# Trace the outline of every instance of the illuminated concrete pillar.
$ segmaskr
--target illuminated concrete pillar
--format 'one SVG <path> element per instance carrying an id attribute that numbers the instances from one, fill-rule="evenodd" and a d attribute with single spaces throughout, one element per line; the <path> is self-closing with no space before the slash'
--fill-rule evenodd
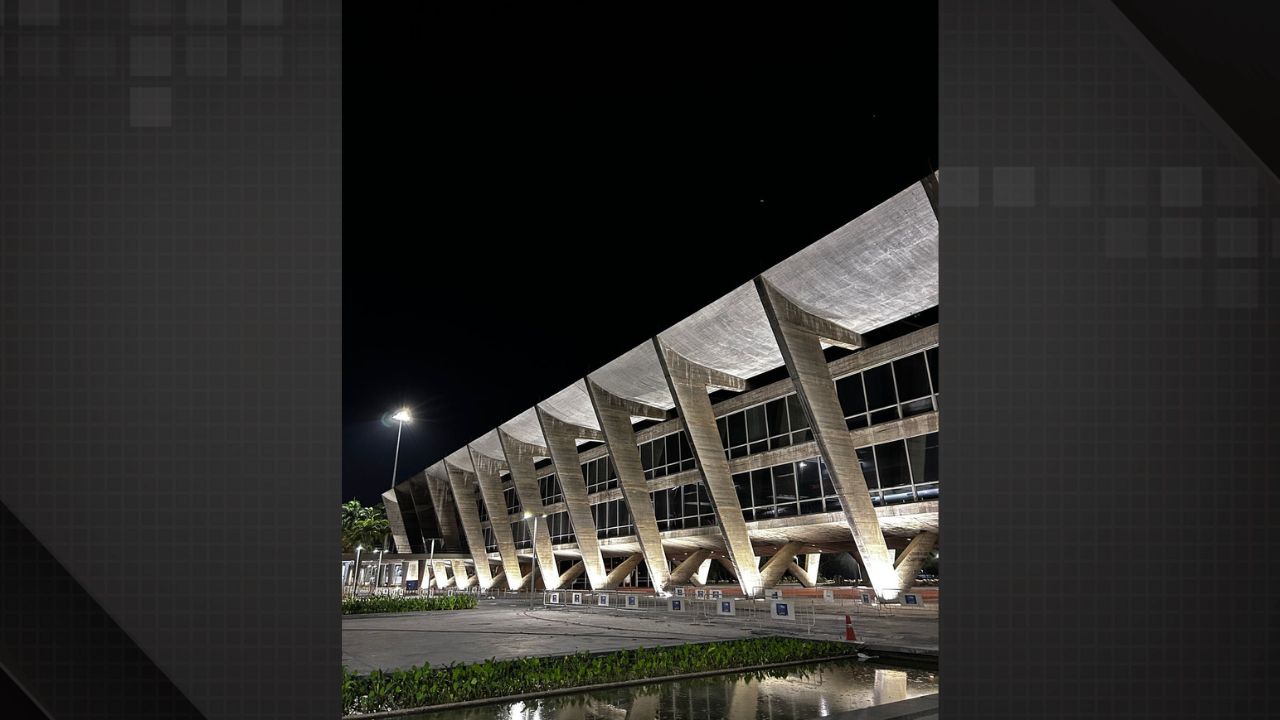
<path id="1" fill-rule="evenodd" d="M 793 560 L 788 565 L 787 569 L 798 579 L 802 586 L 809 588 L 815 587 L 816 583 L 816 577 L 811 575 L 807 570 L 801 567 Z"/>
<path id="2" fill-rule="evenodd" d="M 478 583 L 481 589 L 487 590 L 495 584 L 491 572 L 482 526 L 473 490 L 474 486 L 469 482 L 467 472 L 445 464 L 444 468 L 453 500 L 457 507 L 462 526 L 473 560 Z"/>
<path id="3" fill-rule="evenodd" d="M 794 560 L 797 553 L 803 546 L 800 542 L 789 542 L 778 549 L 775 553 L 763 566 L 759 571 L 760 579 L 763 587 L 772 587 L 776 586 Z"/>
<path id="4" fill-rule="evenodd" d="M 938 534 L 930 532 L 921 532 L 914 537 L 907 546 L 898 556 L 896 570 L 900 589 L 905 592 L 910 590 L 920 569 L 935 547 L 938 539 Z"/>
<path id="5" fill-rule="evenodd" d="M 617 588 L 645 558 L 644 553 L 637 553 L 630 556 L 622 563 L 617 566 L 606 578 L 604 585 L 602 589 L 612 590 Z"/>
<path id="6" fill-rule="evenodd" d="M 456 559 L 451 561 L 451 566 L 453 571 L 454 585 L 460 589 L 469 588 L 476 583 L 476 577 L 468 573 L 468 570 L 465 561 Z"/>
<path id="7" fill-rule="evenodd" d="M 712 559 L 707 558 L 700 564 L 689 580 L 696 586 L 702 586 L 706 584 L 710 568 L 712 564 Z"/>
<path id="8" fill-rule="evenodd" d="M 594 590 L 605 589 L 606 572 L 598 540 L 597 532 L 591 512 L 585 483 L 578 457 L 576 442 L 578 438 L 603 441 L 604 437 L 599 431 L 574 425 L 563 421 L 537 406 L 536 411 L 561 489 L 590 586 Z"/>
<path id="9" fill-rule="evenodd" d="M 822 347 L 823 340 L 848 347 L 859 348 L 864 344 L 858 334 L 805 310 L 785 296 L 762 276 L 755 278 L 756 287 L 799 400 L 810 422 L 815 439 L 839 497 L 857 549 L 872 586 L 880 597 L 892 600 L 897 596 L 898 580 L 857 458 L 855 445 L 848 431 L 835 386 Z"/>
<path id="10" fill-rule="evenodd" d="M 703 563 L 708 562 L 711 554 L 710 550 L 701 549 L 693 552 L 674 569 L 670 572 L 670 581 L 672 585 L 682 584 L 690 581 Z"/>
<path id="11" fill-rule="evenodd" d="M 469 450 L 476 474 L 477 483 L 488 511 L 493 534 L 497 542 L 499 555 L 505 570 L 509 586 L 513 590 L 523 587 L 523 574 L 520 570 L 519 559 L 507 513 L 507 509 L 499 473 L 503 467 L 501 461 L 482 454 L 469 446 Z M 520 584 L 512 586 L 511 582 L 520 579 Z"/>
<path id="12" fill-rule="evenodd" d="M 452 583 L 452 579 L 449 574 L 448 569 L 449 565 L 447 561 L 439 560 L 433 562 L 433 575 L 438 589 L 446 589 Z"/>
<path id="13" fill-rule="evenodd" d="M 578 576 L 582 574 L 585 568 L 585 564 L 579 561 L 566 570 L 563 574 L 559 575 L 558 581 L 556 585 L 553 589 L 563 588 L 569 586 Z"/>
<path id="14" fill-rule="evenodd" d="M 554 590 L 559 588 L 559 572 L 553 549 L 535 466 L 537 457 L 549 457 L 548 449 L 518 440 L 499 428 L 497 434 L 521 505 L 527 513 L 539 516 L 537 522 L 528 521 L 533 536 L 531 544 L 541 572 L 544 587 Z"/>
<path id="15" fill-rule="evenodd" d="M 618 475 L 620 488 L 630 511 L 654 591 L 664 591 L 669 584 L 668 566 L 657 525 L 655 512 L 651 501 L 631 420 L 633 416 L 665 419 L 665 413 L 658 409 L 615 396 L 588 378 L 586 382 L 594 410 Z"/>
<path id="16" fill-rule="evenodd" d="M 744 595 L 754 596 L 763 586 L 755 564 L 755 556 L 732 478 L 708 393 L 708 388 L 722 388 L 739 391 L 745 390 L 745 380 L 697 364 L 667 347 L 660 337 L 654 337 L 654 344 L 678 413 L 684 422 L 690 445 L 710 496 L 729 557 L 736 567 L 736 575 Z"/>
<path id="17" fill-rule="evenodd" d="M 812 579 L 816 583 L 819 578 L 819 569 L 821 557 L 821 553 L 809 553 L 806 557 L 805 571 Z"/>
<path id="18" fill-rule="evenodd" d="M 412 553 L 403 519 L 402 511 L 395 493 L 392 489 L 382 493 L 382 498 L 386 511 L 390 533 L 395 544 L 396 550 L 401 553 Z"/>

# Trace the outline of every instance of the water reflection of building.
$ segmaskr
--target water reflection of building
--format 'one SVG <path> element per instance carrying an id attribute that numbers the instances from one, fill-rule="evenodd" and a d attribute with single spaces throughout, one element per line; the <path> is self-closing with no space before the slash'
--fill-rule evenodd
<path id="1" fill-rule="evenodd" d="M 938 540 L 938 384 L 936 179 L 931 175 L 587 376 L 455 451 L 385 494 L 397 553 L 389 561 L 418 563 L 411 575 L 439 586 L 615 588 L 629 584 L 664 588 L 707 582 L 714 562 L 749 595 L 776 584 L 787 574 L 812 587 L 822 553 L 854 553 L 864 577 L 885 600 L 911 583 Z M 656 263 L 652 287 L 609 289 L 607 262 L 596 276 L 567 278 L 547 273 L 533 283 L 583 286 L 583 316 L 542 320 L 590 327 L 611 319 L 586 300 L 603 292 L 629 293 L 638 301 L 662 290 L 661 265 L 680 258 L 644 258 L 644 248 L 634 248 L 636 260 Z M 477 337 L 452 342 L 487 340 L 512 356 L 511 373 L 520 373 L 524 353 L 555 353 L 557 348 L 507 348 L 501 346 L 501 318 L 477 318 Z M 427 568 L 429 554 L 451 558 Z"/>

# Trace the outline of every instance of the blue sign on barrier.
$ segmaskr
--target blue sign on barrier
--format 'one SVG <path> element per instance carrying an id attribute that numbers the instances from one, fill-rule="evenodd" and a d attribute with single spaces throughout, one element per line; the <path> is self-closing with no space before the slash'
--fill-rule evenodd
<path id="1" fill-rule="evenodd" d="M 412 592 L 413 591 L 417 591 L 419 586 L 419 580 L 406 580 L 406 591 Z"/>

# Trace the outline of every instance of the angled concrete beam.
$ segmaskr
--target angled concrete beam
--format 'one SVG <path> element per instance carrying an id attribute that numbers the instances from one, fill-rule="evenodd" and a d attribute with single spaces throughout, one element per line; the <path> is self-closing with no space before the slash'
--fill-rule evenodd
<path id="1" fill-rule="evenodd" d="M 668 585 L 668 566 L 642 466 L 639 450 L 630 417 L 639 415 L 636 411 L 646 406 L 617 397 L 588 378 L 586 382 L 592 404 L 619 478 L 619 485 L 631 513 L 637 536 L 655 591 L 663 591 Z"/>
<path id="2" fill-rule="evenodd" d="M 607 577 L 603 589 L 615 589 L 639 564 L 645 557 L 643 553 L 635 553 L 627 558 L 624 562 L 618 565 Z"/>
<path id="3" fill-rule="evenodd" d="M 667 346 L 659 337 L 654 337 L 654 344 L 679 416 L 683 420 L 694 456 L 708 490 L 729 557 L 737 567 L 735 573 L 744 595 L 753 596 L 763 587 L 755 564 L 755 556 L 726 457 L 707 389 L 715 383 L 724 388 L 730 382 L 723 377 L 717 378 L 715 371 L 690 361 Z M 745 390 L 745 381 L 738 380 L 738 386 L 729 389 Z"/>
<path id="4" fill-rule="evenodd" d="M 434 561 L 433 575 L 438 589 L 446 589 L 452 581 L 449 575 L 448 569 L 449 563 L 443 560 Z"/>
<path id="5" fill-rule="evenodd" d="M 737 568 L 732 561 L 725 557 L 716 557 L 715 560 L 730 573 L 736 578 L 737 576 Z"/>
<path id="6" fill-rule="evenodd" d="M 819 569 L 821 557 L 821 552 L 809 553 L 806 557 L 806 562 L 805 571 L 813 580 L 816 585 L 819 575 Z"/>
<path id="7" fill-rule="evenodd" d="M 381 494 L 387 514 L 390 533 L 395 543 L 397 551 L 403 553 L 412 551 L 405 528 L 402 512 L 396 494 L 392 489 Z"/>
<path id="8" fill-rule="evenodd" d="M 692 553 L 674 569 L 671 571 L 670 578 L 672 584 L 675 585 L 689 582 L 704 562 L 708 562 L 712 551 L 705 549 L 699 549 Z"/>
<path id="9" fill-rule="evenodd" d="M 520 569 L 518 555 L 506 509 L 506 505 L 499 473 L 505 464 L 497 459 L 482 454 L 473 448 L 468 446 L 481 494 L 489 513 L 492 530 L 498 546 L 498 550 L 510 585 L 512 579 L 525 577 Z M 519 590 L 522 584 L 510 588 Z"/>
<path id="10" fill-rule="evenodd" d="M 559 576 L 557 583 L 553 589 L 566 587 L 572 583 L 578 576 L 582 574 L 585 568 L 585 564 L 580 560 Z"/>
<path id="11" fill-rule="evenodd" d="M 793 560 L 804 544 L 797 542 L 788 542 L 776 551 L 763 566 L 760 570 L 760 577 L 764 587 L 771 587 L 776 586 L 790 565 L 794 564 Z"/>
<path id="12" fill-rule="evenodd" d="M 703 586 L 706 584 L 710 568 L 713 561 L 707 557 L 699 566 L 689 580 L 696 586 Z"/>
<path id="13" fill-rule="evenodd" d="M 506 589 L 507 587 L 505 571 L 500 568 L 497 572 L 492 574 L 492 581 L 490 587 L 493 588 Z"/>
<path id="14" fill-rule="evenodd" d="M 536 522 L 528 521 L 533 532 L 532 545 L 542 576 L 544 586 L 548 589 L 559 589 L 559 571 L 552 547 L 552 543 L 535 467 L 536 457 L 545 457 L 550 454 L 546 448 L 521 441 L 499 428 L 497 433 L 517 494 L 525 511 L 539 516 Z"/>
<path id="15" fill-rule="evenodd" d="M 603 440 L 603 434 L 596 430 L 569 424 L 539 407 L 535 408 L 561 489 L 591 588 L 595 590 L 603 589 L 606 581 L 606 573 L 598 540 L 597 531 L 591 512 L 576 445 L 577 438 Z"/>
<path id="16" fill-rule="evenodd" d="M 793 559 L 788 565 L 787 570 L 791 572 L 800 582 L 804 587 L 809 588 L 815 587 L 816 583 L 816 578 L 803 568 L 801 568 Z"/>
<path id="17" fill-rule="evenodd" d="M 477 583 L 477 578 L 473 575 L 469 574 L 464 560 L 452 560 L 451 562 L 455 586 L 461 589 L 470 587 Z"/>
<path id="18" fill-rule="evenodd" d="M 903 592 L 908 591 L 914 583 L 917 574 L 937 543 L 938 535 L 932 532 L 922 532 L 913 537 L 907 547 L 898 556 L 895 569 L 897 573 L 899 586 Z"/>
<path id="19" fill-rule="evenodd" d="M 921 183 L 931 205 L 934 213 L 935 218 L 938 217 L 939 199 L 939 183 L 938 178 L 934 173 L 930 173 L 921 179 Z"/>
<path id="20" fill-rule="evenodd" d="M 495 584 L 491 573 L 483 531 L 474 492 L 474 486 L 469 482 L 468 475 L 465 471 L 446 465 L 447 477 L 453 502 L 456 503 L 469 549 L 472 556 L 477 577 L 481 589 L 487 590 Z"/>
<path id="21" fill-rule="evenodd" d="M 834 383 L 821 347 L 821 339 L 830 339 L 816 318 L 783 295 L 761 275 L 754 280 L 757 290 L 800 402 L 809 420 L 817 443 L 839 497 L 857 549 L 872 586 L 881 598 L 896 599 L 898 582 L 872 501 L 856 455 L 856 448 L 846 424 Z"/>

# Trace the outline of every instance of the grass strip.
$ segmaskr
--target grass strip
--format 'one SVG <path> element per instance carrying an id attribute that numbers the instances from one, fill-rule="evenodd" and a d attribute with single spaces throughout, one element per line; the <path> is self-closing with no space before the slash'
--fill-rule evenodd
<path id="1" fill-rule="evenodd" d="M 473 609 L 478 605 L 475 595 L 445 595 L 433 597 L 413 597 L 379 596 L 363 598 L 345 598 L 342 602 L 342 614 L 346 615 L 445 610 Z"/>
<path id="2" fill-rule="evenodd" d="M 654 678 L 708 671 L 725 671 L 775 663 L 814 660 L 849 655 L 850 644 L 783 637 L 761 637 L 721 642 L 627 650 L 603 654 L 497 660 L 435 668 L 425 665 L 387 672 L 378 670 L 362 676 L 343 668 L 342 699 L 344 715 L 405 709 L 647 678 Z"/>

